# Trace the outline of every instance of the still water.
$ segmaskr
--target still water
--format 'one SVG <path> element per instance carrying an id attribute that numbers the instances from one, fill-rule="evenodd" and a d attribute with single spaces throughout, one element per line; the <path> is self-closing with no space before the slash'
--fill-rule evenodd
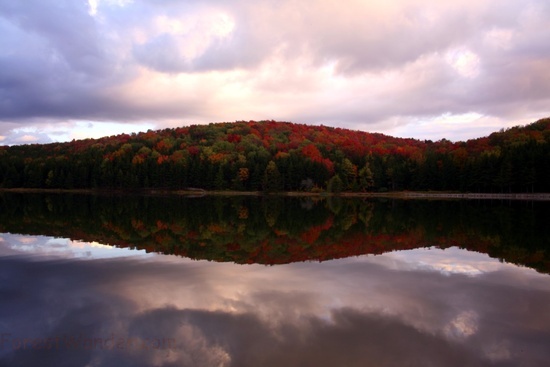
<path id="1" fill-rule="evenodd" d="M 469 201 L 429 201 L 287 198 L 209 198 L 3 194 L 0 200 L 0 366 L 483 366 L 547 366 L 550 359 L 550 260 L 549 230 L 544 219 L 550 203 Z"/>

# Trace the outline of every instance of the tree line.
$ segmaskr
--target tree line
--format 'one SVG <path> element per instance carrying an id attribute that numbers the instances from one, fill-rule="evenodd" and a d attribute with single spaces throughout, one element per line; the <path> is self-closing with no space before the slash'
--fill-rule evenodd
<path id="1" fill-rule="evenodd" d="M 473 192 L 550 192 L 550 118 L 527 125 L 499 131 L 488 136 L 463 142 L 452 142 L 445 139 L 435 141 L 397 138 L 385 135 L 324 126 L 317 126 L 271 121 L 244 121 L 191 126 L 61 143 L 0 146 L 0 188 L 96 189 L 134 189 L 151 188 L 174 189 L 198 188 L 208 190 L 266 191 L 311 191 L 350 192 L 412 190 L 443 190 Z"/>

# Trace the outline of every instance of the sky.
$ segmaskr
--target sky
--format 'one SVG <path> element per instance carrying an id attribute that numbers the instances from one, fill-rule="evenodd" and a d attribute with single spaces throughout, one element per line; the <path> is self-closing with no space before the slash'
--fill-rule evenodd
<path id="1" fill-rule="evenodd" d="M 444 138 L 455 141 L 485 136 L 500 129 L 530 123 L 550 114 L 550 2 L 546 0 L 392 0 L 346 0 L 254 0 L 0 0 L 0 145 L 65 141 L 203 123 L 266 119 L 346 128 L 403 137 L 438 140 Z"/>

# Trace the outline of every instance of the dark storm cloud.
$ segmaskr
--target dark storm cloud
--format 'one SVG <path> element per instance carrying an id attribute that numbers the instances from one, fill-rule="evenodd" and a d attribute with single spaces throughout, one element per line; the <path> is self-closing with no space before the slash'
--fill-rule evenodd
<path id="1" fill-rule="evenodd" d="M 152 112 L 149 106 L 140 106 L 140 101 L 127 100 L 117 92 L 117 88 L 132 80 L 136 75 L 133 64 L 125 62 L 126 56 L 117 48 L 122 46 L 117 29 L 107 27 L 89 14 L 86 1 L 52 1 L 4 2 L 0 3 L 0 29 L 3 35 L 1 43 L 4 51 L 0 58 L 0 119 L 13 122 L 30 118 L 68 118 L 106 120 L 111 119 L 120 120 L 170 116 L 174 115 L 174 110 L 183 111 L 182 106 L 159 106 L 166 107 L 164 112 L 156 108 Z"/>
<path id="2" fill-rule="evenodd" d="M 44 50 L 30 50 L 28 46 L 37 46 L 32 44 L 27 46 L 24 41 L 19 47 L 40 56 L 39 51 L 46 51 L 45 59 L 55 57 L 54 53 L 59 55 L 69 66 L 72 70 L 79 71 L 91 76 L 103 74 L 105 65 L 108 60 L 101 46 L 101 37 L 95 23 L 87 13 L 86 3 L 82 1 L 59 1 L 51 2 L 35 0 L 31 0 L 24 2 L 3 2 L 0 7 L 3 17 L 18 27 L 21 33 L 17 36 L 26 37 L 23 41 L 43 40 L 50 47 L 50 51 Z"/>
<path id="3" fill-rule="evenodd" d="M 42 1 L 29 1 L 27 2 L 1 2 L 0 7 L 0 26 L 4 32 L 4 53 L 0 59 L 0 100 L 2 104 L 0 118 L 4 120 L 33 117 L 76 117 L 93 114 L 109 105 L 98 89 L 108 85 L 107 80 L 112 77 L 113 67 L 108 52 L 102 48 L 103 37 L 93 20 L 88 16 L 85 2 L 67 1 L 48 2 Z"/>

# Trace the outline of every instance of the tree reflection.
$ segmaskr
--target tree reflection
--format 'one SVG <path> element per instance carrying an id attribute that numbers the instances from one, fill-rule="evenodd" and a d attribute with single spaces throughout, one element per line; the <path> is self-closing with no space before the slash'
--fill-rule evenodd
<path id="1" fill-rule="evenodd" d="M 294 198 L 271 196 L 249 197 L 244 196 L 191 198 L 180 196 L 158 196 L 51 194 L 23 194 L 5 193 L 0 196 L 0 232 L 53 236 L 139 249 L 200 259 L 241 263 L 281 264 L 300 261 L 321 261 L 365 254 L 379 254 L 390 251 L 434 246 L 444 248 L 455 246 L 488 254 L 506 261 L 535 268 L 542 272 L 550 272 L 549 247 L 550 232 L 543 219 L 549 203 L 469 201 L 373 200 L 339 198 L 307 197 Z"/>

